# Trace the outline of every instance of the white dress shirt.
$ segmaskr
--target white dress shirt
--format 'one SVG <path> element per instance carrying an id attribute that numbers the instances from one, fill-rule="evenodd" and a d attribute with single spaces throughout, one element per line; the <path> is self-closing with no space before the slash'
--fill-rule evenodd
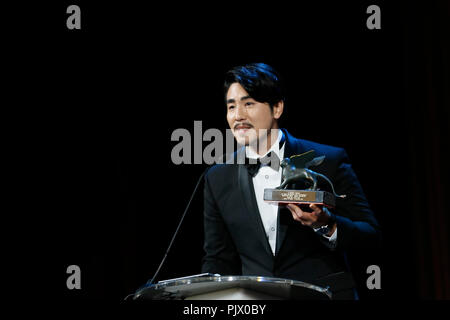
<path id="1" fill-rule="evenodd" d="M 276 248 L 277 230 L 278 206 L 277 204 L 264 201 L 264 188 L 276 188 L 281 184 L 282 172 L 281 166 L 277 171 L 267 164 L 262 164 L 257 174 L 252 178 L 256 200 L 265 232 L 273 254 L 275 255 Z M 246 147 L 246 157 L 253 159 L 261 158 L 273 151 L 279 158 L 281 163 L 284 156 L 285 143 L 280 150 L 279 143 L 284 134 L 281 130 L 278 130 L 278 138 L 264 156 L 259 156 L 252 148 Z M 331 237 L 323 236 L 324 242 L 329 248 L 334 249 L 336 245 L 337 233 L 337 228 Z"/>

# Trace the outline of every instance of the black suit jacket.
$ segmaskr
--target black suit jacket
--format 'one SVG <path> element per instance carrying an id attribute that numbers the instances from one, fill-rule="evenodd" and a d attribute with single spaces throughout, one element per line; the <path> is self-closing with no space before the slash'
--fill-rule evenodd
<path id="1" fill-rule="evenodd" d="M 204 197 L 204 230 L 205 234 L 204 249 L 206 253 L 203 260 L 202 272 L 218 273 L 222 275 L 253 275 L 286 278 L 304 281 L 321 285 L 330 285 L 332 290 L 336 291 L 351 288 L 353 284 L 352 277 L 345 277 L 347 268 L 343 254 L 348 248 L 364 248 L 379 247 L 380 233 L 378 224 L 367 202 L 359 182 L 349 163 L 348 157 L 344 149 L 295 138 L 283 129 L 286 139 L 284 158 L 311 150 L 315 150 L 317 156 L 326 155 L 325 161 L 312 169 L 329 177 L 333 183 L 338 194 L 345 194 L 348 198 L 336 200 L 336 208 L 332 210 L 337 220 L 337 250 L 330 250 L 313 230 L 294 220 L 288 209 L 280 207 L 278 215 L 278 229 L 275 255 L 273 255 L 265 233 L 255 197 L 252 179 L 244 165 L 234 164 L 221 164 L 213 166 L 205 176 Z M 319 186 L 326 190 L 326 185 Z"/>

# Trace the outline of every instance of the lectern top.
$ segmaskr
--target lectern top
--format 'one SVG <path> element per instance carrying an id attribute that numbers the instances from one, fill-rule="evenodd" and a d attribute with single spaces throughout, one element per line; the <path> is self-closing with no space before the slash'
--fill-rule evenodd
<path id="1" fill-rule="evenodd" d="M 238 287 L 265 293 L 269 293 L 282 299 L 293 299 L 297 298 L 312 299 L 331 299 L 331 293 L 328 288 L 321 287 L 308 283 L 296 280 L 272 277 L 254 276 L 237 276 L 233 275 L 227 276 L 223 276 L 211 274 L 200 275 L 173 279 L 161 281 L 155 284 L 147 284 L 138 290 L 134 296 L 134 300 L 139 299 L 184 299 L 189 296 L 233 288 Z"/>

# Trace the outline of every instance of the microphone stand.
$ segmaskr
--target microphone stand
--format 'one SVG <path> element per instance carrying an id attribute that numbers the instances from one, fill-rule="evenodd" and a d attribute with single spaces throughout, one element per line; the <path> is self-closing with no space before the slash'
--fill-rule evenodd
<path id="1" fill-rule="evenodd" d="M 203 178 L 207 171 L 208 171 L 209 167 L 201 174 L 201 175 L 198 180 L 193 192 L 181 218 L 175 231 L 172 237 L 169 245 L 159 266 L 152 278 L 151 281 L 147 282 L 147 284 L 153 284 L 156 278 L 160 271 L 160 270 L 164 263 L 172 246 L 181 226 L 190 206 L 190 205 Z"/>

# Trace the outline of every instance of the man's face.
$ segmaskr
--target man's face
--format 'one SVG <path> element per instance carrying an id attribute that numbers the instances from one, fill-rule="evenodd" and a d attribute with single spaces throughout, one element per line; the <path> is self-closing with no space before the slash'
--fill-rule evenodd
<path id="1" fill-rule="evenodd" d="M 262 103 L 257 101 L 250 97 L 246 90 L 238 83 L 233 83 L 229 88 L 226 95 L 227 109 L 227 120 L 230 127 L 237 142 L 242 145 L 248 145 L 255 142 L 257 137 L 263 137 L 265 133 L 270 135 L 270 129 L 277 129 L 278 127 L 277 120 L 281 115 L 283 108 L 283 103 L 281 102 L 274 106 L 272 111 L 268 103 Z"/>

